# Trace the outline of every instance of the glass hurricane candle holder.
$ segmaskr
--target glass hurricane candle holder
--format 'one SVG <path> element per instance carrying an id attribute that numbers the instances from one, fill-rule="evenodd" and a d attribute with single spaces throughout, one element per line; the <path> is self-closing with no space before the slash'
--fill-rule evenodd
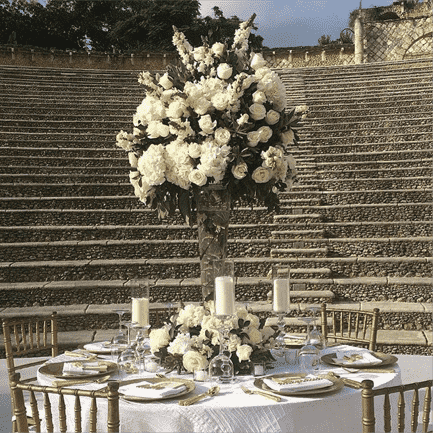
<path id="1" fill-rule="evenodd" d="M 143 327 L 149 326 L 149 307 L 150 303 L 149 286 L 149 280 L 141 280 L 136 282 L 135 281 L 135 285 L 131 288 L 131 297 L 132 301 L 131 312 L 131 321 L 138 324 Z"/>
<path id="2" fill-rule="evenodd" d="M 223 383 L 230 383 L 234 381 L 234 365 L 230 358 L 230 351 L 228 347 L 229 336 L 229 332 L 232 325 L 231 320 L 235 313 L 235 298 L 234 275 L 234 263 L 230 260 L 223 259 L 223 260 L 212 260 L 213 270 L 213 274 L 215 283 L 214 288 L 214 302 L 215 308 L 214 315 L 220 322 L 219 334 L 220 336 L 220 348 L 219 355 L 211 360 L 209 368 L 209 376 L 213 377 L 217 376 L 217 381 Z"/>
<path id="3" fill-rule="evenodd" d="M 275 342 L 274 350 L 275 356 L 284 356 L 285 342 L 285 334 L 284 330 L 285 324 L 285 317 L 289 308 L 290 301 L 289 292 L 289 279 L 288 270 L 279 266 L 273 266 L 272 270 L 273 294 L 273 312 L 277 315 L 278 335 Z"/>

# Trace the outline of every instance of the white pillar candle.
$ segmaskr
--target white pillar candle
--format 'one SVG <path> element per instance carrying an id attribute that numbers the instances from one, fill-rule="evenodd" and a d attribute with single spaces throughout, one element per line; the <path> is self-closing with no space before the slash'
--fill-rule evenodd
<path id="1" fill-rule="evenodd" d="M 224 276 L 215 278 L 215 315 L 232 315 L 235 313 L 234 290 L 234 285 L 233 278 L 228 276 Z"/>
<path id="2" fill-rule="evenodd" d="M 288 306 L 288 294 L 289 290 L 288 285 L 288 279 L 274 279 L 273 302 L 273 311 L 279 313 L 283 313 L 287 312 Z"/>
<path id="3" fill-rule="evenodd" d="M 132 322 L 138 322 L 141 326 L 145 326 L 149 325 L 149 298 L 132 298 L 132 316 L 131 318 Z"/>

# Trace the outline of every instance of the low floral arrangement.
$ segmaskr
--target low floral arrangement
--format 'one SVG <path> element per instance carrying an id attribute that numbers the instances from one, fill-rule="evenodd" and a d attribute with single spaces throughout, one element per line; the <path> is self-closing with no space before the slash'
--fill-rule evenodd
<path id="1" fill-rule="evenodd" d="M 220 344 L 220 331 L 222 324 L 211 312 L 213 307 L 213 300 L 202 305 L 186 305 L 177 315 L 172 317 L 170 323 L 159 329 L 152 330 L 149 335 L 151 352 L 161 360 L 161 365 L 169 370 L 177 370 L 179 374 L 183 371 L 190 372 L 207 368 L 210 360 L 219 354 Z M 236 374 L 247 374 L 251 372 L 251 362 L 268 362 L 274 360 L 270 351 L 275 339 L 275 332 L 273 328 L 265 325 L 265 319 L 260 319 L 243 307 L 237 309 L 236 315 L 229 323 L 230 328 L 228 346 Z"/>
<path id="2" fill-rule="evenodd" d="M 266 66 L 266 62 L 261 54 L 251 52 L 248 42 L 255 14 L 247 21 L 242 23 L 236 33 L 231 47 L 219 42 L 210 43 L 210 38 L 203 38 L 203 46 L 193 48 L 182 33 L 175 28 L 173 40 L 180 57 L 180 66 L 170 65 L 164 75 L 141 72 L 139 82 L 145 87 L 146 95 L 133 117 L 133 133 L 119 131 L 116 144 L 128 152 L 131 166 L 130 180 L 139 199 L 152 209 L 157 209 L 159 218 L 163 218 L 179 209 L 186 222 L 192 225 L 196 222 L 197 197 L 202 187 L 213 184 L 220 184 L 227 188 L 233 203 L 240 200 L 263 203 L 270 210 L 278 209 L 279 201 L 276 193 L 290 188 L 296 177 L 295 161 L 288 148 L 299 140 L 296 130 L 300 116 L 296 109 L 286 110 L 287 101 L 286 90 L 277 73 Z"/>

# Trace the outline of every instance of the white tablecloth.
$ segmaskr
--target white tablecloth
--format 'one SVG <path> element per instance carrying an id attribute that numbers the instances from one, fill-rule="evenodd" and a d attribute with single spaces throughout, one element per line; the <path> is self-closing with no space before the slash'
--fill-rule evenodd
<path id="1" fill-rule="evenodd" d="M 253 376 L 238 377 L 238 381 L 234 384 L 220 386 L 221 390 L 217 396 L 203 400 L 191 406 L 179 406 L 177 399 L 161 401 L 154 403 L 135 403 L 120 400 L 121 428 L 123 432 L 283 432 L 309 433 L 320 432 L 345 433 L 361 431 L 361 390 L 345 387 L 337 393 L 320 397 L 282 397 L 282 402 L 276 403 L 261 396 L 245 394 L 240 388 L 241 384 L 254 389 Z M 376 387 L 391 386 L 401 384 L 401 373 L 399 367 L 395 364 L 396 373 L 348 373 L 341 376 L 360 381 L 368 378 L 374 381 Z M 286 365 L 280 363 L 269 375 L 285 371 L 299 371 L 298 366 L 291 369 Z M 196 383 L 196 394 L 203 392 L 210 387 L 210 383 L 202 384 Z M 39 373 L 37 378 L 41 384 L 48 385 L 52 379 Z M 82 386 L 88 389 L 98 389 L 106 384 Z M 61 355 L 52 361 L 62 361 L 70 358 Z M 105 417 L 101 417 L 101 430 L 104 430 Z M 146 373 L 142 377 L 154 377 L 154 375 Z M 184 379 L 192 378 L 191 375 L 182 375 Z M 74 415 L 71 409 L 71 422 Z M 333 370 L 330 366 L 324 369 Z M 382 411 L 378 406 L 377 411 Z M 89 410 L 84 407 L 83 411 Z"/>

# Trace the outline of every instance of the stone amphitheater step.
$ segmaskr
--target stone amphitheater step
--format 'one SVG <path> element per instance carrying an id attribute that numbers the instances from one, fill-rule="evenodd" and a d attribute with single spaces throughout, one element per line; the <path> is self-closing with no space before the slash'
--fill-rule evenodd
<path id="1" fill-rule="evenodd" d="M 372 238 L 315 238 L 311 239 L 307 238 L 301 239 L 280 238 L 271 240 L 271 257 L 299 257 L 313 254 L 317 257 L 321 256 L 326 257 L 350 257 L 354 256 L 363 257 L 408 257 L 431 256 L 433 252 L 433 237 L 429 236 L 418 237 Z"/>
<path id="2" fill-rule="evenodd" d="M 426 221 L 392 221 L 388 222 L 380 221 L 375 222 L 367 221 L 345 222 L 334 222 L 312 223 L 307 226 L 312 231 L 323 231 L 323 238 L 347 238 L 351 236 L 355 236 L 359 238 L 372 238 L 376 237 L 389 238 L 401 236 L 406 237 L 419 237 L 428 236 L 432 233 L 433 227 L 433 222 L 431 219 Z M 279 230 L 272 230 L 272 237 L 281 236 L 285 238 L 289 237 L 291 232 L 299 229 L 300 225 L 295 223 L 290 224 L 278 224 Z M 304 239 L 301 234 L 300 239 Z"/>

